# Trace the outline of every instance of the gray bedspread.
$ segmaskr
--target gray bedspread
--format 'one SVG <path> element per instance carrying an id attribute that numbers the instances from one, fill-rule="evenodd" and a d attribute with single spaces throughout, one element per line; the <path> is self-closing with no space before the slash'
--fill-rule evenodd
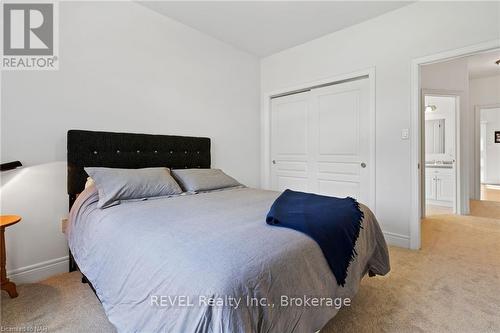
<path id="1" fill-rule="evenodd" d="M 79 196 L 71 211 L 68 232 L 69 246 L 80 269 L 93 285 L 109 319 L 120 332 L 172 332 L 176 333 L 205 332 L 278 332 L 314 332 L 322 328 L 338 311 L 339 302 L 355 296 L 361 279 L 367 272 L 383 275 L 390 271 L 387 247 L 378 223 L 369 209 L 361 206 L 365 216 L 356 246 L 357 256 L 350 266 L 345 287 L 339 287 L 318 245 L 310 237 L 291 229 L 270 226 L 265 223 L 266 212 L 280 193 L 246 188 L 232 189 L 214 192 L 129 202 L 106 209 L 97 209 L 97 191 L 91 186 Z"/>

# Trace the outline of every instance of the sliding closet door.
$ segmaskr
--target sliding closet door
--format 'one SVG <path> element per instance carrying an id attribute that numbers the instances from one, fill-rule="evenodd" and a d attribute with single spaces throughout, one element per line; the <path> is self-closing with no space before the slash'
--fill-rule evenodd
<path id="1" fill-rule="evenodd" d="M 369 138 L 370 128 L 369 105 L 369 91 L 368 78 L 311 90 L 312 108 L 312 121 L 314 129 L 310 135 L 311 142 L 310 157 L 314 160 L 312 172 L 315 179 L 315 191 L 320 194 L 341 197 L 351 196 L 369 205 L 370 187 L 369 157 L 370 149 Z"/>
<path id="2" fill-rule="evenodd" d="M 307 92 L 272 99 L 271 109 L 271 185 L 273 189 L 281 191 L 287 188 L 339 197 L 352 196 L 365 203 L 370 203 L 370 164 L 370 144 L 369 139 L 370 127 L 368 78 L 355 81 L 312 89 Z"/>
<path id="3" fill-rule="evenodd" d="M 310 99 L 310 92 L 304 92 L 273 99 L 271 107 L 271 155 L 272 159 L 271 176 L 271 183 L 272 189 L 282 191 L 288 188 L 299 191 L 315 191 L 310 185 L 310 165 L 311 161 L 310 144 L 309 139 L 310 135 L 309 124 L 311 100 Z"/>

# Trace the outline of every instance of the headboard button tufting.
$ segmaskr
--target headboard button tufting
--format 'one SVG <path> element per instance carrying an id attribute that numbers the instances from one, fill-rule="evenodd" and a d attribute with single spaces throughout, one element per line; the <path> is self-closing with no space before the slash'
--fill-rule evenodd
<path id="1" fill-rule="evenodd" d="M 67 190 L 71 207 L 77 195 L 83 191 L 88 176 L 84 169 L 88 166 L 101 167 L 118 167 L 122 168 L 153 167 L 162 166 L 181 169 L 198 168 L 210 168 L 211 163 L 210 138 L 125 133 L 103 132 L 76 130 L 69 130 L 67 134 Z"/>

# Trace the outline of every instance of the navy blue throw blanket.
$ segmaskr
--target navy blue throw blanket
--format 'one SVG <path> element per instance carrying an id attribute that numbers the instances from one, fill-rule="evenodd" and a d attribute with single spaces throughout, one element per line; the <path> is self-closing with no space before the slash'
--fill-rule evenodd
<path id="1" fill-rule="evenodd" d="M 291 228 L 306 234 L 316 241 L 324 254 L 331 269 L 339 285 L 344 286 L 349 265 L 357 254 L 354 247 L 359 234 L 364 213 L 360 210 L 359 203 L 354 199 L 349 197 L 345 198 L 338 198 L 294 191 L 287 189 L 274 202 L 266 218 L 266 224 Z"/>

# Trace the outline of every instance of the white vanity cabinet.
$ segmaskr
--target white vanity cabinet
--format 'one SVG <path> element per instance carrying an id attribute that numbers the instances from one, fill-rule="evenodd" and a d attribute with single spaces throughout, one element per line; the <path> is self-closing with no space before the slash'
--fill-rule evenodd
<path id="1" fill-rule="evenodd" d="M 451 207 L 453 207 L 455 188 L 455 182 L 453 168 L 426 167 L 425 185 L 426 193 L 426 200 L 428 204 Z"/>

